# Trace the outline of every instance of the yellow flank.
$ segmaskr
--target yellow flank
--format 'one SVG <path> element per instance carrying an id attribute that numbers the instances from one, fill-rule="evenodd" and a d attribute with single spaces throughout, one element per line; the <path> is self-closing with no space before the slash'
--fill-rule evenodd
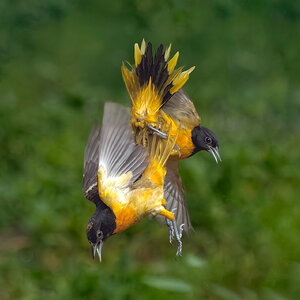
<path id="1" fill-rule="evenodd" d="M 163 132 L 167 134 L 168 138 L 166 139 L 160 138 L 156 136 L 158 135 L 153 135 L 151 145 L 151 149 L 147 150 L 150 154 L 151 159 L 160 165 L 155 168 L 159 170 L 159 166 L 163 167 L 167 161 L 175 146 L 179 131 L 179 126 L 176 125 L 171 118 L 162 111 L 160 111 L 160 117 L 158 118 L 158 122 L 159 126 L 157 128 Z"/>
<path id="2" fill-rule="evenodd" d="M 159 214 L 164 216 L 170 219 L 170 220 L 174 220 L 174 215 L 170 212 L 165 209 L 165 201 L 163 198 L 163 188 L 148 188 L 144 188 L 136 189 L 129 192 L 126 196 L 126 201 L 123 205 L 119 204 L 115 204 L 111 207 L 116 217 L 116 228 L 114 232 L 116 234 L 139 222 L 146 217 L 151 214 Z"/>
<path id="3" fill-rule="evenodd" d="M 155 159 L 151 159 L 151 160 L 148 166 L 144 172 L 143 176 L 148 178 L 158 187 L 163 187 L 164 179 L 166 172 L 165 168 Z"/>
<path id="4" fill-rule="evenodd" d="M 175 124 L 170 117 L 169 117 L 162 112 L 165 117 L 164 123 L 163 130 L 167 134 L 168 138 L 164 139 L 160 138 L 155 135 L 152 137 L 148 152 L 149 152 L 151 158 L 150 162 L 147 167 L 142 176 L 141 180 L 149 179 L 148 180 L 157 187 L 163 188 L 164 179 L 166 174 L 165 164 L 167 161 L 174 148 L 178 135 L 179 128 Z M 168 130 L 165 129 L 168 128 Z"/>
<path id="5" fill-rule="evenodd" d="M 158 119 L 159 123 L 163 123 L 166 128 L 169 128 L 169 133 L 172 136 L 174 136 L 178 134 L 179 126 L 175 123 L 171 117 L 167 115 L 164 111 L 161 111 L 160 114 L 161 118 Z"/>
<path id="6" fill-rule="evenodd" d="M 171 117 L 167 115 L 164 111 L 161 111 L 160 115 L 161 119 L 159 119 L 160 122 L 164 122 L 166 128 L 167 126 L 167 128 L 174 125 L 175 128 L 176 126 Z"/>
<path id="7" fill-rule="evenodd" d="M 118 233 L 137 223 L 150 214 L 161 214 L 171 219 L 174 218 L 173 214 L 165 210 L 165 205 L 166 203 L 163 197 L 164 193 L 163 188 L 163 181 L 166 172 L 164 168 L 153 160 L 151 164 L 150 172 L 147 174 L 151 177 L 145 179 L 146 174 L 144 173 L 140 182 L 139 187 L 133 189 L 127 185 L 132 177 L 131 171 L 118 177 L 107 177 L 106 168 L 101 165 L 98 174 L 98 180 L 99 196 L 104 203 L 111 208 L 115 215 L 116 228 L 114 233 Z"/>

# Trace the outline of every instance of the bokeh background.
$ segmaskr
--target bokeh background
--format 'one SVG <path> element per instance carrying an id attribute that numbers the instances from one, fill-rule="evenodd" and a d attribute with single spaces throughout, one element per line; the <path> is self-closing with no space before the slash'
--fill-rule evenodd
<path id="1" fill-rule="evenodd" d="M 183 299 L 275 299 L 300 299 L 300 206 L 299 201 L 300 57 L 300 1 L 276 0 L 251 0 L 237 1 L 213 0 L 195 1 L 168 0 L 122 1 L 37 0 L 17 1 L 1 0 L 0 5 L 0 256 L 0 299 Z M 181 163 L 181 174 L 186 187 L 187 204 L 195 231 L 190 239 L 184 238 L 183 256 L 175 259 L 176 247 L 169 244 L 167 229 L 149 219 L 108 240 L 103 247 L 103 262 L 93 261 L 85 233 L 86 225 L 94 210 L 93 204 L 84 199 L 81 189 L 83 153 L 94 120 L 101 120 L 104 101 L 113 101 L 129 105 L 129 99 L 122 81 L 120 69 L 122 60 L 133 62 L 133 44 L 144 38 L 155 45 L 173 43 L 173 52 L 180 50 L 179 64 L 196 68 L 186 86 L 186 90 L 195 103 L 205 125 L 213 130 L 219 138 L 223 162 L 217 165 L 210 153 L 201 153 Z"/>

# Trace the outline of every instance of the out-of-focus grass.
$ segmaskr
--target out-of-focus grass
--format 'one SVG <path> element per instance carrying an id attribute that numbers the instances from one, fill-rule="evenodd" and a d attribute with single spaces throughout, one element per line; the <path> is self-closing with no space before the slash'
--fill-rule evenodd
<path id="1" fill-rule="evenodd" d="M 300 272 L 299 135 L 300 91 L 299 40 L 300 10 L 296 1 L 127 1 L 22 1 L 12 2 L 3 0 L 0 5 L 0 179 L 0 299 L 182 299 L 300 299 Z M 197 65 L 186 88 L 196 105 L 204 124 L 218 133 L 223 164 L 216 165 L 209 154 L 201 153 L 181 163 L 181 174 L 186 187 L 187 203 L 195 230 L 191 239 L 185 238 L 183 257 L 175 259 L 176 247 L 169 245 L 167 229 L 159 227 L 153 220 L 146 220 L 123 233 L 108 240 L 103 248 L 103 263 L 93 262 L 85 235 L 86 224 L 94 209 L 93 205 L 83 198 L 81 190 L 83 152 L 93 121 L 101 119 L 104 102 L 110 100 L 130 105 L 121 77 L 120 68 L 122 59 L 133 61 L 133 44 L 144 37 L 155 45 L 173 43 L 174 50 L 179 49 L 181 54 L 179 64 L 188 66 Z"/>

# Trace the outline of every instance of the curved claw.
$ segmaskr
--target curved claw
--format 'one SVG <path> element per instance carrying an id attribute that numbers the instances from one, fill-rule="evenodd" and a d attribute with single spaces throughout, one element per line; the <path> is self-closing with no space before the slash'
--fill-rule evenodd
<path id="1" fill-rule="evenodd" d="M 169 239 L 171 244 L 172 244 L 173 238 L 176 237 L 177 243 L 177 249 L 176 256 L 181 256 L 182 254 L 182 241 L 181 241 L 183 229 L 185 224 L 184 223 L 179 226 L 179 229 L 177 226 L 176 220 L 170 221 L 170 220 L 166 218 L 166 222 L 168 227 L 169 233 Z M 173 214 L 176 209 L 175 207 L 172 211 Z"/>
<path id="2" fill-rule="evenodd" d="M 185 224 L 183 224 L 185 223 L 181 224 L 179 228 L 180 228 L 180 239 L 182 236 L 183 228 Z"/>

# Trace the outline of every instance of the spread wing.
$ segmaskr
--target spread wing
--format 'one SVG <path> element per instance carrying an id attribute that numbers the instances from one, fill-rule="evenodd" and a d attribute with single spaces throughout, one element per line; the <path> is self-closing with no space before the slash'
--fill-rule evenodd
<path id="1" fill-rule="evenodd" d="M 164 185 L 164 196 L 166 200 L 166 209 L 170 211 L 176 208 L 174 212 L 173 211 L 178 228 L 181 224 L 185 224 L 184 228 L 187 233 L 192 228 L 188 212 L 186 205 L 184 193 L 185 190 L 179 174 L 179 160 L 171 160 L 169 159 L 166 165 L 167 174 L 166 175 Z"/>
<path id="2" fill-rule="evenodd" d="M 106 103 L 104 109 L 104 116 L 100 135 L 99 148 L 99 161 L 97 167 L 104 166 L 107 172 L 106 176 L 116 178 L 124 174 L 131 172 L 132 176 L 129 183 L 129 186 L 139 178 L 147 166 L 149 162 L 148 154 L 146 149 L 140 145 L 135 144 L 131 127 L 129 111 L 120 105 L 113 103 Z"/>
<path id="3" fill-rule="evenodd" d="M 98 192 L 98 184 L 97 175 L 99 156 L 100 130 L 101 131 L 99 124 L 95 123 L 91 132 L 88 143 L 85 150 L 84 157 L 84 163 L 83 178 L 82 187 L 85 198 L 90 201 L 97 205 L 101 202 Z"/>
<path id="4" fill-rule="evenodd" d="M 201 121 L 193 103 L 182 88 L 178 91 L 177 91 L 163 107 L 163 111 L 171 117 L 177 124 L 181 124 L 181 129 L 192 129 L 195 127 L 200 125 Z"/>
<path id="5" fill-rule="evenodd" d="M 129 111 L 120 105 L 112 103 L 105 103 L 103 123 L 101 129 L 99 124 L 95 123 L 85 150 L 84 157 L 83 181 L 82 186 L 85 198 L 93 202 L 97 206 L 103 204 L 99 196 L 98 189 L 98 173 L 99 163 L 104 164 L 107 170 L 108 177 L 117 177 L 128 172 L 132 172 L 131 184 L 143 173 L 149 162 L 147 151 L 142 146 L 134 144 L 129 118 Z"/>

